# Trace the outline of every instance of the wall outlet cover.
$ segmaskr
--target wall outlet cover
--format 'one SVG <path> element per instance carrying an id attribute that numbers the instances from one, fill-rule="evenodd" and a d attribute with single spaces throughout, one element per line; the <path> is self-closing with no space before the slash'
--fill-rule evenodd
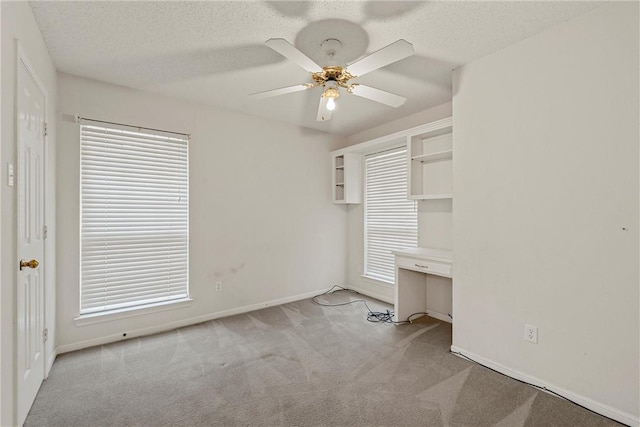
<path id="1" fill-rule="evenodd" d="M 530 324 L 525 324 L 524 335 L 525 333 L 524 338 L 525 340 L 533 343 L 537 343 L 538 341 L 538 330 L 537 326 L 529 325 Z"/>

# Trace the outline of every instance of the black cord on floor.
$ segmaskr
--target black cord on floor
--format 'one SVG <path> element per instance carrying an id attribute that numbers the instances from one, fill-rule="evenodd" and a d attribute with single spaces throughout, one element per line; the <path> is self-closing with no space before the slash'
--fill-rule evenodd
<path id="1" fill-rule="evenodd" d="M 463 353 L 450 350 L 450 353 L 457 355 L 469 361 L 485 368 L 501 375 L 519 382 L 530 386 L 536 389 L 547 392 L 553 395 L 569 402 L 573 404 L 589 411 L 595 414 L 603 417 L 622 425 L 627 425 L 617 420 L 611 418 L 596 412 L 566 397 L 558 393 L 543 386 L 539 386 L 517 378 L 512 377 L 483 364 L 463 354 Z"/>
<path id="2" fill-rule="evenodd" d="M 360 302 L 364 304 L 368 311 L 367 316 L 367 320 L 371 322 L 382 322 L 388 324 L 400 324 L 411 323 L 411 317 L 418 315 L 426 315 L 429 313 L 423 312 L 414 313 L 408 316 L 407 320 L 401 321 L 393 321 L 394 314 L 393 311 L 387 310 L 384 312 L 376 312 L 372 311 L 364 299 L 360 299 L 338 303 L 322 303 L 316 299 L 322 296 L 333 294 L 339 292 L 346 292 L 357 295 L 361 294 L 354 290 L 335 285 L 327 291 L 311 298 L 313 302 L 321 306 L 342 306 Z M 545 387 L 536 385 L 510 376 L 485 365 L 467 356 L 462 353 L 450 350 L 451 353 L 459 356 L 469 361 L 499 374 L 535 388 L 549 393 L 598 415 L 620 424 L 625 425 L 619 421 L 598 413 L 558 393 Z"/>
<path id="3" fill-rule="evenodd" d="M 357 303 L 363 303 L 368 310 L 367 317 L 367 321 L 372 322 L 380 322 L 388 324 L 400 324 L 411 323 L 411 317 L 422 314 L 425 315 L 428 313 L 422 312 L 414 313 L 408 316 L 407 320 L 401 321 L 394 321 L 394 312 L 389 310 L 382 312 L 375 312 L 368 306 L 367 302 L 363 299 L 352 300 L 350 301 L 338 303 L 329 303 L 319 302 L 317 298 L 327 295 L 333 294 L 339 292 L 345 292 L 357 295 L 361 295 L 360 293 L 354 290 L 335 285 L 331 289 L 321 294 L 312 297 L 313 302 L 321 306 L 330 306 L 328 307 L 342 306 Z"/>

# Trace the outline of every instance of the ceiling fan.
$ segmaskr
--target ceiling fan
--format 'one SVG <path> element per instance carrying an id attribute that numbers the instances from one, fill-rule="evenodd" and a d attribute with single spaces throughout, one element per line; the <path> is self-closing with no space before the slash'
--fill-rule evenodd
<path id="1" fill-rule="evenodd" d="M 398 107 L 406 101 L 405 97 L 365 85 L 356 83 L 350 83 L 350 80 L 410 56 L 414 53 L 413 44 L 401 39 L 345 67 L 334 65 L 320 66 L 283 38 L 274 38 L 266 41 L 266 45 L 309 72 L 314 83 L 307 83 L 251 94 L 255 98 L 265 98 L 314 88 L 320 86 L 324 88 L 320 101 L 317 117 L 318 121 L 330 120 L 336 105 L 335 101 L 340 95 L 340 88 L 352 94 L 394 107 Z M 338 39 L 327 39 L 321 43 L 321 47 L 328 57 L 330 63 L 334 62 L 333 58 L 342 45 Z"/>

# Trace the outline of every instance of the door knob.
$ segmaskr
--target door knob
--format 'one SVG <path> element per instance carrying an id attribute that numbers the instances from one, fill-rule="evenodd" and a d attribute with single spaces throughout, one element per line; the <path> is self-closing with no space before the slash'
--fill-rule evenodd
<path id="1" fill-rule="evenodd" d="M 24 270 L 23 269 L 28 267 L 29 268 L 34 269 L 38 267 L 39 263 L 37 260 L 33 259 L 29 261 L 20 260 L 20 270 Z"/>

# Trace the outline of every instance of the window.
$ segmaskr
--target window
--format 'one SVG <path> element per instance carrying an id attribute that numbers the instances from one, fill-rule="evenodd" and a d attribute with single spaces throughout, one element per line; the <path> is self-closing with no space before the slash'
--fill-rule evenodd
<path id="1" fill-rule="evenodd" d="M 417 214 L 414 202 L 407 199 L 407 171 L 406 148 L 403 147 L 366 156 L 365 163 L 365 275 L 380 280 L 391 283 L 395 283 L 395 272 L 393 250 L 417 246 Z"/>
<path id="2" fill-rule="evenodd" d="M 118 125 L 104 125 L 100 122 L 84 121 L 81 125 L 81 259 L 80 314 L 106 313 L 118 310 L 146 307 L 155 304 L 188 298 L 188 141 L 185 135 L 154 131 Z"/>

